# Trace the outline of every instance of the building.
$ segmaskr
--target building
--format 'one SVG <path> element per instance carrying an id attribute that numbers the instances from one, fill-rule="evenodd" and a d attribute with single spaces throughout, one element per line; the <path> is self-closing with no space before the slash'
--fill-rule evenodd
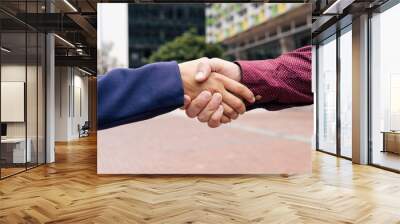
<path id="1" fill-rule="evenodd" d="M 138 67 L 146 64 L 146 59 L 163 44 L 173 39 L 194 27 L 200 35 L 204 35 L 205 31 L 205 4 L 131 4 L 128 6 L 129 32 L 129 63 L 130 67 Z"/>
<path id="2" fill-rule="evenodd" d="M 274 4 L 258 3 L 233 3 L 229 4 L 217 3 L 207 4 L 206 13 L 207 21 L 206 36 L 208 42 L 217 42 L 222 43 L 227 47 L 226 56 L 231 59 L 258 59 L 273 58 L 283 53 L 305 45 L 310 44 L 311 35 L 311 4 L 287 3 L 278 3 Z M 305 14 L 309 14 L 310 16 L 304 17 Z"/>

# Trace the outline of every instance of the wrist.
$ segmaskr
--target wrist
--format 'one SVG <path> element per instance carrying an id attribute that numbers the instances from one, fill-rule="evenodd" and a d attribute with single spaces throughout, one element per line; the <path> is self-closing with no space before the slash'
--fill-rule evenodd
<path id="1" fill-rule="evenodd" d="M 191 78 L 189 68 L 191 67 L 186 63 L 188 62 L 183 62 L 185 63 L 179 63 L 178 66 L 182 82 L 183 90 L 184 90 L 184 94 L 189 96 L 192 97 L 193 97 L 191 93 L 191 83 L 194 83 L 189 79 Z"/>
<path id="2" fill-rule="evenodd" d="M 243 81 L 242 80 L 242 69 L 239 63 L 237 62 L 233 62 L 235 66 L 235 70 L 236 70 L 234 79 L 239 82 Z"/>

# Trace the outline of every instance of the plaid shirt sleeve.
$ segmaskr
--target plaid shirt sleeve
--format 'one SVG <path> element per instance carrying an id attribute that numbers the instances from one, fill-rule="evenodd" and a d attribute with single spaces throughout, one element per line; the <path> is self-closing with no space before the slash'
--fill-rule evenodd
<path id="1" fill-rule="evenodd" d="M 248 61 L 237 61 L 236 63 L 240 66 L 242 73 L 242 78 L 241 82 L 251 90 L 258 99 L 255 104 L 248 106 L 248 109 L 259 108 L 265 108 L 269 110 L 278 110 L 290 107 L 297 106 L 309 105 L 313 103 L 313 96 L 311 88 L 311 61 L 312 59 L 311 46 L 307 46 L 282 55 L 275 59 Z"/>

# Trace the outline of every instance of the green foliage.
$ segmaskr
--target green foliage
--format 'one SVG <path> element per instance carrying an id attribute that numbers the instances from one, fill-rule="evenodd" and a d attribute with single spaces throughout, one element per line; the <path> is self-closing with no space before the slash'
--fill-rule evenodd
<path id="1" fill-rule="evenodd" d="M 166 43 L 158 48 L 148 59 L 149 63 L 161 61 L 169 61 L 173 60 L 178 62 L 178 63 L 196 59 L 203 57 L 219 57 L 221 58 L 223 54 L 223 50 L 221 46 L 217 44 L 209 44 L 205 42 L 205 37 L 198 35 L 194 29 L 191 29 L 180 36 L 171 41 Z"/>

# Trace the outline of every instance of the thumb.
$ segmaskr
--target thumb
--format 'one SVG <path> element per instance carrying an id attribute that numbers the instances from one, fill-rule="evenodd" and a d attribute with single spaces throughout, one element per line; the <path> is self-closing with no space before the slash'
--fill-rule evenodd
<path id="1" fill-rule="evenodd" d="M 211 72 L 211 67 L 209 63 L 208 62 L 208 58 L 207 61 L 205 60 L 200 61 L 197 67 L 197 72 L 195 76 L 195 80 L 198 82 L 203 82 L 208 79 L 209 76 Z"/>

